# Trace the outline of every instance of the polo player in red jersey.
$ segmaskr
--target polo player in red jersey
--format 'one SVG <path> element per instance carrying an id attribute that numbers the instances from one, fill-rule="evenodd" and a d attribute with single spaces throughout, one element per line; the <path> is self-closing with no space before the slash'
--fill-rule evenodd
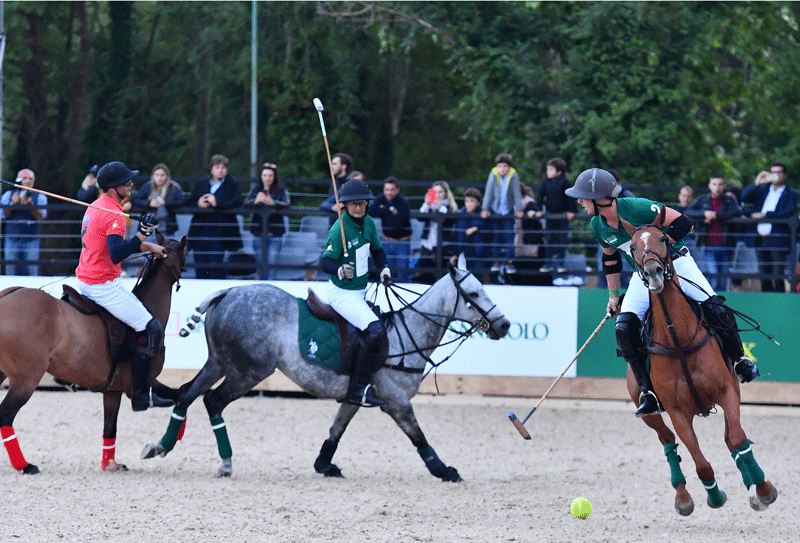
<path id="1" fill-rule="evenodd" d="M 154 215 L 150 213 L 143 216 L 137 233 L 129 240 L 124 240 L 126 223 L 121 202 L 130 195 L 137 170 L 130 171 L 123 163 L 115 161 L 104 165 L 98 172 L 98 185 L 104 192 L 84 214 L 81 229 L 82 248 L 76 274 L 79 292 L 107 310 L 118 319 L 132 328 L 137 333 L 138 341 L 133 360 L 131 401 L 133 411 L 143 411 L 150 407 L 170 407 L 174 402 L 159 397 L 151 390 L 149 379 L 151 363 L 161 349 L 164 333 L 161 323 L 153 317 L 138 298 L 122 286 L 120 276 L 122 271 L 120 263 L 130 255 L 140 252 L 149 252 L 160 258 L 166 257 L 166 249 L 161 245 L 145 241 L 159 225 Z M 106 210 L 118 211 L 119 215 Z"/>

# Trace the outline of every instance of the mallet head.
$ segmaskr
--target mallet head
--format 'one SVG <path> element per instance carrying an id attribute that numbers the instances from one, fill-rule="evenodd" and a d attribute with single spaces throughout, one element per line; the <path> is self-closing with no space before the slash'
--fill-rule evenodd
<path id="1" fill-rule="evenodd" d="M 322 112 L 323 110 L 323 105 L 320 99 L 318 98 L 314 98 L 313 101 L 314 105 L 317 110 L 317 111 Z"/>

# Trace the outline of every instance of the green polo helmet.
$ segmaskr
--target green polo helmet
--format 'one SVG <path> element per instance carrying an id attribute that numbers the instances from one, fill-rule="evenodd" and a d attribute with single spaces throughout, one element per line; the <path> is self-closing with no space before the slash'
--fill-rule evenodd
<path id="1" fill-rule="evenodd" d="M 584 171 L 577 177 L 574 186 L 565 191 L 566 195 L 576 199 L 592 200 L 604 198 L 615 198 L 619 195 L 621 188 L 612 174 L 605 170 L 597 168 L 593 168 Z"/>

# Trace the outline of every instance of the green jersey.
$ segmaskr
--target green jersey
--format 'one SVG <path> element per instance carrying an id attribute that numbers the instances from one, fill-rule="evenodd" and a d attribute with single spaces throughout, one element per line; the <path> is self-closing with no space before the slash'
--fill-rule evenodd
<path id="1" fill-rule="evenodd" d="M 631 236 L 625 229 L 620 220 L 616 229 L 609 226 L 603 216 L 595 215 L 590 222 L 590 226 L 592 233 L 602 247 L 614 247 L 620 250 L 633 269 L 636 268 L 630 253 L 630 246 Z M 660 212 L 663 204 L 642 198 L 616 198 L 618 216 L 636 227 L 641 225 L 652 224 Z M 679 241 L 674 244 L 674 248 L 679 251 L 684 245 L 683 241 Z M 661 230 L 666 231 L 667 227 Z"/>
<path id="2" fill-rule="evenodd" d="M 348 281 L 340 280 L 337 275 L 329 275 L 330 280 L 338 287 L 349 290 L 361 290 L 367 288 L 368 278 L 368 260 L 371 250 L 376 250 L 382 248 L 382 244 L 379 238 L 374 220 L 369 215 L 365 215 L 360 225 L 353 220 L 348 213 L 344 212 L 341 218 L 347 242 L 348 257 L 344 258 L 344 254 L 339 220 L 336 221 L 329 231 L 326 247 L 322 257 L 330 257 L 340 266 L 346 263 L 353 265 L 355 269 L 354 279 Z"/>

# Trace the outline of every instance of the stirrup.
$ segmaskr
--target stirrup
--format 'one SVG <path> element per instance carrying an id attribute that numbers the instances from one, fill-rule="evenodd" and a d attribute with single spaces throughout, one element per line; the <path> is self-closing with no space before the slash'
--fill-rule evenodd
<path id="1" fill-rule="evenodd" d="M 151 407 L 170 407 L 174 405 L 174 401 L 169 399 L 162 398 L 153 391 L 152 387 L 148 387 L 148 390 L 132 394 L 131 400 L 132 410 L 136 412 L 144 411 Z"/>
<path id="2" fill-rule="evenodd" d="M 371 385 L 367 385 L 362 389 L 351 392 L 349 392 L 345 401 L 348 403 L 364 407 L 379 407 L 385 405 L 385 401 L 376 396 Z"/>
<path id="3" fill-rule="evenodd" d="M 734 372 L 742 383 L 747 383 L 756 379 L 760 376 L 760 372 L 751 359 L 743 355 L 734 365 Z"/>
<path id="4" fill-rule="evenodd" d="M 664 412 L 664 410 L 654 392 L 650 391 L 644 391 L 640 393 L 639 401 L 640 399 L 640 405 L 636 412 L 636 417 L 643 417 L 658 414 Z"/>

